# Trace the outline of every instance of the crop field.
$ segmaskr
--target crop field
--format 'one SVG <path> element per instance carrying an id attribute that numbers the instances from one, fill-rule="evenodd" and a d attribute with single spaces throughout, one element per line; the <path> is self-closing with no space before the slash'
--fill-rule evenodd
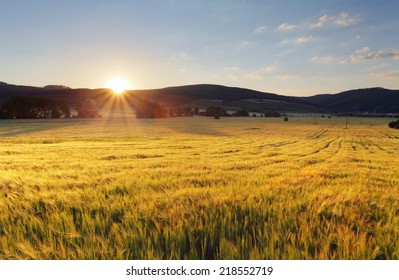
<path id="1" fill-rule="evenodd" d="M 141 120 L 123 118 L 88 120 L 0 120 L 0 259 L 346 259 L 399 259 L 399 131 L 388 128 L 388 119 L 351 118 L 346 130 L 344 118 L 318 118 L 315 124 L 313 118 L 291 118 L 286 123 L 282 119 L 252 118 L 223 118 L 219 120 L 195 117 Z"/>

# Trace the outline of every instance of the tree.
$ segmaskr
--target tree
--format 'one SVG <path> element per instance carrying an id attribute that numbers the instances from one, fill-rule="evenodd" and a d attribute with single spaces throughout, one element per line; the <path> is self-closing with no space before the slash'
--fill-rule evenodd
<path id="1" fill-rule="evenodd" d="M 279 112 L 269 111 L 267 112 L 265 112 L 265 117 L 281 117 L 281 114 Z"/>
<path id="2" fill-rule="evenodd" d="M 7 117 L 4 111 L 3 113 L 3 110 L 0 110 L 0 119 L 7 119 Z"/>
<path id="3" fill-rule="evenodd" d="M 61 117 L 61 111 L 68 113 L 69 109 L 68 103 L 64 100 L 61 101 L 55 100 L 49 97 L 40 97 L 30 96 L 18 95 L 16 96 L 12 96 L 7 100 L 3 104 L 1 109 L 2 113 L 1 118 L 14 119 L 24 119 L 47 118 L 57 118 Z M 65 118 L 69 114 L 64 114 Z M 58 104 L 61 102 L 62 106 Z"/>
<path id="4" fill-rule="evenodd" d="M 61 116 L 60 110 L 59 112 L 57 109 L 53 109 L 51 112 L 51 118 L 60 118 Z"/>
<path id="5" fill-rule="evenodd" d="M 78 117 L 85 118 L 93 118 L 97 117 L 98 114 L 96 102 L 92 99 L 86 99 L 83 103 L 78 106 Z"/>
<path id="6" fill-rule="evenodd" d="M 65 119 L 66 118 L 70 118 L 71 114 L 70 107 L 67 101 L 63 99 L 64 100 L 59 100 L 57 106 L 58 106 L 60 111 L 61 111 L 61 115 L 63 115 Z"/>
<path id="7" fill-rule="evenodd" d="M 399 120 L 395 121 L 393 121 L 388 124 L 388 125 L 390 128 L 399 129 Z"/>
<path id="8" fill-rule="evenodd" d="M 140 99 L 135 102 L 136 116 L 136 118 L 160 118 L 164 117 L 166 112 L 165 111 L 158 103 L 154 103 L 149 101 Z"/>
<path id="9" fill-rule="evenodd" d="M 152 112 L 152 118 L 162 118 L 163 116 L 163 111 L 161 107 L 158 103 L 156 103 L 153 105 Z"/>
<path id="10" fill-rule="evenodd" d="M 19 96 L 11 96 L 8 100 L 3 103 L 2 108 L 3 111 L 9 119 L 22 119 L 37 118 L 34 101 L 35 100 L 34 98 L 22 95 L 17 95 Z"/>
<path id="11" fill-rule="evenodd" d="M 56 105 L 54 100 L 49 97 L 45 96 L 43 97 L 37 97 L 32 100 L 34 104 L 34 109 L 37 118 L 47 118 L 51 117 L 53 111 L 56 110 Z"/>
<path id="12" fill-rule="evenodd" d="M 206 109 L 205 115 L 208 116 L 218 117 L 223 116 L 229 116 L 229 115 L 223 108 L 219 107 L 217 107 L 211 106 Z"/>
<path id="13" fill-rule="evenodd" d="M 244 110 L 240 110 L 242 111 L 238 111 L 232 114 L 232 116 L 239 117 L 248 117 L 250 116 L 248 112 Z"/>

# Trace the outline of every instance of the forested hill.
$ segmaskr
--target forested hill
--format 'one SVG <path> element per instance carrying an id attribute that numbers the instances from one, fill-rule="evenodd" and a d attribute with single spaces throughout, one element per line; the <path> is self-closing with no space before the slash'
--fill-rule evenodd
<path id="1" fill-rule="evenodd" d="M 244 88 L 221 86 L 223 85 L 201 84 L 196 85 L 192 85 L 172 87 L 150 90 L 141 90 L 131 91 L 135 94 L 145 96 L 152 99 L 163 100 L 167 101 L 167 99 L 179 99 L 183 100 L 187 99 L 194 100 L 205 99 L 214 100 L 233 101 L 249 99 L 264 99 L 291 102 L 298 102 L 298 100 L 294 97 L 285 96 L 271 93 L 267 93 Z"/>
<path id="2" fill-rule="evenodd" d="M 399 90 L 392 90 L 381 88 L 371 88 L 351 90 L 335 94 L 323 94 L 306 97 L 295 97 L 257 91 L 244 88 L 230 87 L 218 85 L 201 84 L 199 85 L 191 85 L 148 90 L 136 90 L 128 91 L 123 98 L 133 101 L 139 99 L 146 100 L 164 105 L 176 106 L 207 104 L 199 101 L 219 102 L 220 106 L 251 107 L 267 110 L 301 112 L 320 112 L 331 113 L 354 112 L 399 113 Z M 88 98 L 94 99 L 100 105 L 105 103 L 113 94 L 107 89 L 72 89 L 64 86 L 54 85 L 43 87 L 22 86 L 9 84 L 0 82 L 0 104 L 9 97 L 15 95 L 49 96 L 58 99 L 66 99 L 70 104 L 75 104 L 77 100 Z"/>
<path id="3" fill-rule="evenodd" d="M 366 112 L 389 113 L 399 113 L 399 90 L 392 90 L 376 87 L 378 88 L 373 88 L 359 89 L 346 91 L 336 94 L 324 94 L 301 98 L 302 100 L 322 106 L 327 112 Z"/>

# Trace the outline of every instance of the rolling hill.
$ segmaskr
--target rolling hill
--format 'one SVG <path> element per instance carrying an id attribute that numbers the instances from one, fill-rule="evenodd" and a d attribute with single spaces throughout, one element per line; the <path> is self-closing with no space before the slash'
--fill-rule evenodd
<path id="1" fill-rule="evenodd" d="M 132 107 L 139 100 L 146 100 L 158 103 L 164 106 L 186 106 L 204 108 L 211 106 L 220 106 L 232 110 L 238 110 L 242 109 L 263 112 L 272 111 L 285 112 L 312 113 L 316 112 L 325 113 L 338 113 L 349 112 L 358 113 L 362 112 L 399 113 L 399 90 L 392 90 L 381 88 L 372 88 L 351 90 L 335 94 L 322 94 L 306 97 L 299 97 L 287 96 L 241 88 L 207 84 L 200 84 L 148 90 L 132 90 L 125 93 L 124 97 Z M 53 86 L 39 87 L 12 85 L 0 82 L 0 103 L 13 95 L 20 95 L 51 96 L 52 98 L 65 99 L 72 105 L 78 101 L 87 98 L 95 99 L 100 108 L 113 96 L 109 89 L 73 89 L 62 86 Z"/>
<path id="2" fill-rule="evenodd" d="M 346 91 L 336 94 L 329 94 L 317 95 L 309 97 L 305 97 L 301 99 L 313 104 L 321 105 L 326 111 L 334 113 L 347 112 L 360 112 L 393 113 L 399 113 L 399 90 L 392 90 L 376 87 L 378 88 L 373 88 L 359 89 Z"/>
<path id="3" fill-rule="evenodd" d="M 188 104 L 192 107 L 204 108 L 208 106 L 220 106 L 227 109 L 236 110 L 246 109 L 244 110 L 264 112 L 267 111 L 290 112 L 316 112 L 321 110 L 320 104 L 312 104 L 306 100 L 302 100 L 295 97 L 285 96 L 272 93 L 268 93 L 242 88 L 222 86 L 221 85 L 201 84 L 199 85 L 193 85 L 174 87 L 169 87 L 161 89 L 149 90 L 139 90 L 131 91 L 130 94 L 146 99 L 168 105 L 181 105 Z"/>

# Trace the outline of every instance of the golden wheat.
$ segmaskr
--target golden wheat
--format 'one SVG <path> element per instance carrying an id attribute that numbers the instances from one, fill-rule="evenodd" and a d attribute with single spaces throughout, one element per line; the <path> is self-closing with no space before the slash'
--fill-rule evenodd
<path id="1" fill-rule="evenodd" d="M 287 122 L 277 119 L 253 118 L 226 118 L 219 120 L 203 118 L 183 118 L 151 120 L 119 119 L 106 120 L 0 121 L 0 258 L 5 259 L 377 259 L 399 259 L 399 132 L 388 128 L 384 119 L 350 119 L 349 128 L 345 129 L 345 120 L 340 118 L 318 119 L 316 125 L 311 118 L 292 118 Z"/>

